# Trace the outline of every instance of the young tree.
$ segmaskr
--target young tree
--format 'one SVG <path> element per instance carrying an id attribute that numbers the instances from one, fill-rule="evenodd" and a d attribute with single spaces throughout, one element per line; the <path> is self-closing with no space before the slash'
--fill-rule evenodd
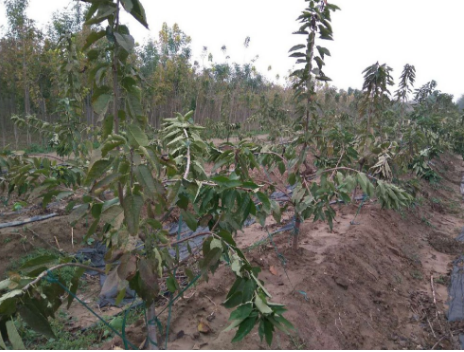
<path id="1" fill-rule="evenodd" d="M 86 236 L 95 236 L 105 243 L 109 250 L 108 258 L 119 258 L 119 265 L 110 260 L 111 274 L 128 284 L 144 300 L 147 310 L 148 349 L 158 349 L 155 302 L 162 284 L 173 294 L 181 289 L 175 274 L 180 269 L 193 279 L 192 270 L 187 265 L 187 259 L 180 256 L 179 245 L 198 237 L 203 237 L 202 246 L 195 251 L 202 251 L 203 256 L 197 266 L 198 274 L 207 279 L 209 271 L 214 273 L 222 261 L 228 262 L 236 278 L 223 304 L 228 308 L 237 308 L 231 313 L 229 329 L 238 328 L 233 341 L 240 341 L 258 324 L 260 337 L 271 345 L 274 328 L 286 332 L 293 327 L 282 315 L 285 311 L 284 306 L 270 302 L 271 296 L 258 278 L 259 269 L 251 265 L 233 239 L 233 233 L 241 229 L 249 216 L 259 214 L 255 202 L 255 194 L 265 206 L 258 210 L 261 217 L 272 214 L 265 186 L 255 183 L 247 169 L 257 163 L 247 146 L 240 146 L 235 157 L 242 162 L 235 172 L 208 176 L 203 168 L 204 162 L 215 151 L 202 140 L 198 132 L 204 128 L 193 123 L 192 112 L 165 120 L 160 136 L 145 133 L 147 120 L 142 111 L 139 73 L 130 60 L 134 47 L 134 40 L 126 26 L 119 23 L 121 6 L 143 25 L 148 27 L 144 10 L 139 0 L 105 1 L 86 0 L 92 4 L 86 16 L 86 25 L 97 25 L 107 22 L 105 30 L 95 26 L 88 36 L 85 45 L 93 86 L 92 107 L 103 119 L 99 134 L 101 147 L 89 155 L 82 155 L 74 161 L 74 168 L 63 168 L 48 160 L 13 157 L 1 162 L 8 168 L 7 179 L 1 179 L 0 187 L 23 194 L 33 190 L 42 197 L 44 207 L 55 197 L 60 199 L 78 191 L 84 194 L 81 202 L 72 212 L 69 219 L 72 225 L 87 215 L 94 218 Z M 48 270 L 21 279 L 12 284 L 13 276 L 1 283 L 0 287 L 14 287 L 14 290 L 0 297 L 0 315 L 11 323 L 11 317 L 18 312 L 27 321 L 41 321 L 40 326 L 34 324 L 30 326 L 41 333 L 54 336 L 47 319 L 61 304 L 61 290 L 58 282 L 52 283 L 53 291 L 37 284 L 51 272 L 67 265 L 78 267 L 72 289 L 76 293 L 78 280 L 87 266 L 77 263 L 69 263 L 71 258 L 55 266 L 50 264 L 50 258 L 44 258 L 40 265 L 48 265 Z M 168 231 L 163 228 L 163 220 L 175 209 L 195 235 L 170 244 L 166 237 Z M 110 200 L 103 201 L 100 196 L 104 190 L 110 190 L 114 197 Z M 171 246 L 177 249 L 173 259 L 169 250 Z M 105 41 L 106 45 L 97 47 L 98 41 Z M 96 231 L 100 224 L 104 226 L 102 231 Z M 61 191 L 60 186 L 66 186 L 66 191 Z M 134 244 L 142 240 L 143 246 Z M 67 304 L 72 304 L 72 294 Z"/>
<path id="2" fill-rule="evenodd" d="M 414 86 L 415 81 L 416 73 L 415 67 L 412 65 L 406 64 L 403 69 L 400 79 L 398 90 L 395 91 L 395 96 L 398 102 L 402 103 L 401 114 L 401 127 L 403 124 L 404 114 L 404 110 L 403 105 L 407 102 L 409 94 L 412 93 L 412 89 Z"/>
<path id="3" fill-rule="evenodd" d="M 385 106 L 386 98 L 390 94 L 388 87 L 394 84 L 391 74 L 392 68 L 384 64 L 380 65 L 378 62 L 368 67 L 363 71 L 364 77 L 363 89 L 364 95 L 364 101 L 362 107 L 362 112 L 367 114 L 367 132 L 373 134 L 371 130 L 371 124 L 372 118 L 379 118 L 379 113 Z M 382 122 L 378 121 L 380 127 Z"/>

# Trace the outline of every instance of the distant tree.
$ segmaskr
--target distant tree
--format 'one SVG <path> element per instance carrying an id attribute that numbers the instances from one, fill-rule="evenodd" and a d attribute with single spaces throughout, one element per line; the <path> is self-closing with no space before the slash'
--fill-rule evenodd
<path id="1" fill-rule="evenodd" d="M 364 101 L 362 107 L 362 112 L 367 114 L 367 132 L 370 133 L 371 123 L 371 119 L 376 116 L 381 109 L 387 95 L 390 95 L 390 91 L 388 90 L 388 86 L 392 86 L 394 83 L 391 74 L 392 68 L 383 63 L 381 66 L 378 62 L 368 67 L 363 71 L 364 75 L 363 91 L 364 93 Z"/>
<path id="2" fill-rule="evenodd" d="M 433 81 L 428 82 L 418 89 L 415 89 L 415 97 L 414 97 L 416 101 L 421 102 L 434 93 L 435 89 L 436 89 L 437 83 L 435 80 L 431 80 Z"/>
<path id="3" fill-rule="evenodd" d="M 395 96 L 398 101 L 406 101 L 408 97 L 408 94 L 412 92 L 412 88 L 414 85 L 415 79 L 415 75 L 416 71 L 413 65 L 406 64 L 400 77 L 399 89 L 395 91 Z"/>
<path id="4" fill-rule="evenodd" d="M 457 104 L 458 108 L 461 110 L 463 110 L 464 108 L 464 94 L 458 99 Z"/>
<path id="5" fill-rule="evenodd" d="M 402 102 L 403 104 L 407 101 L 409 93 L 412 93 L 412 88 L 414 85 L 416 75 L 416 71 L 413 65 L 406 64 L 403 69 L 403 71 L 400 77 L 399 88 L 395 92 L 395 97 L 398 102 Z M 404 113 L 403 106 L 401 108 L 401 125 L 403 125 L 403 111 Z"/>

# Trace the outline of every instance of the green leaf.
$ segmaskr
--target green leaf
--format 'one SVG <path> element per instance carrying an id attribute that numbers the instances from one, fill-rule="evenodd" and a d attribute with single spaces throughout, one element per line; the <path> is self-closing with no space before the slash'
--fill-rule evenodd
<path id="1" fill-rule="evenodd" d="M 293 186 L 296 182 L 296 177 L 295 173 L 290 173 L 288 177 L 288 181 L 291 186 Z"/>
<path id="2" fill-rule="evenodd" d="M 242 303 L 242 292 L 240 291 L 236 291 L 228 298 L 226 300 L 223 304 L 225 308 L 233 308 L 241 303 Z"/>
<path id="3" fill-rule="evenodd" d="M 269 320 L 265 319 L 264 319 L 260 322 L 263 324 L 263 328 L 266 341 L 269 347 L 270 345 L 271 347 L 273 336 L 274 328 L 272 324 Z"/>
<path id="4" fill-rule="evenodd" d="M 319 46 L 317 46 L 317 49 L 322 59 L 324 59 L 324 56 L 331 56 L 331 55 L 329 50 L 323 47 Z"/>
<path id="5" fill-rule="evenodd" d="M 6 350 L 7 349 L 4 341 L 2 337 L 2 335 L 0 332 L 0 349 Z"/>
<path id="6" fill-rule="evenodd" d="M 121 2 L 125 10 L 130 13 L 132 11 L 133 7 L 133 5 L 132 0 L 121 0 Z"/>
<path id="7" fill-rule="evenodd" d="M 134 43 L 134 39 L 131 35 L 125 34 L 121 34 L 116 32 L 112 33 L 114 34 L 116 41 L 126 52 L 130 53 L 134 47 L 135 41 Z"/>
<path id="8" fill-rule="evenodd" d="M 232 234 L 228 231 L 224 229 L 221 229 L 217 234 L 227 243 L 233 246 L 236 246 L 236 244 L 234 240 L 233 239 Z"/>
<path id="9" fill-rule="evenodd" d="M 144 8 L 143 7 L 139 0 L 121 0 L 122 4 L 126 11 L 130 13 L 135 19 L 145 27 L 148 29 L 148 25 Z"/>
<path id="10" fill-rule="evenodd" d="M 272 309 L 275 314 L 279 314 L 280 315 L 287 311 L 287 310 L 284 305 L 280 304 L 272 303 L 273 302 L 268 302 L 268 306 Z"/>
<path id="11" fill-rule="evenodd" d="M 109 2 L 110 3 L 105 2 L 98 5 L 98 11 L 96 15 L 89 19 L 84 23 L 87 25 L 91 25 L 100 23 L 112 16 L 116 13 L 117 9 L 117 7 L 115 3 Z M 106 31 L 105 34 L 106 36 Z"/>
<path id="12" fill-rule="evenodd" d="M 134 147 L 139 147 L 141 146 L 146 147 L 149 143 L 148 137 L 147 136 L 144 131 L 142 131 L 140 127 L 136 125 L 132 124 L 128 126 L 127 127 L 127 134 L 129 141 L 130 145 Z"/>
<path id="13" fill-rule="evenodd" d="M 56 261 L 58 257 L 56 255 L 48 254 L 50 255 L 45 255 L 37 257 L 28 261 L 22 265 L 20 269 L 24 269 L 41 265 L 50 264 Z"/>
<path id="14" fill-rule="evenodd" d="M 232 176 L 228 177 L 227 177 L 223 175 L 220 175 L 212 177 L 212 180 L 218 184 L 219 186 L 227 188 L 234 188 L 242 185 L 242 182 L 238 179 L 233 179 Z"/>
<path id="15" fill-rule="evenodd" d="M 121 146 L 121 145 L 125 144 L 125 141 L 120 139 L 118 140 L 111 139 L 107 140 L 101 149 L 102 157 L 106 157 L 107 153 L 111 151 L 117 147 Z"/>
<path id="16" fill-rule="evenodd" d="M 103 120 L 102 125 L 102 138 L 105 139 L 112 133 L 113 129 L 113 124 L 114 120 L 112 115 L 106 115 Z"/>
<path id="17" fill-rule="evenodd" d="M 241 270 L 243 266 L 241 260 L 237 258 L 234 259 L 236 260 L 233 260 L 230 266 L 232 271 L 237 275 L 237 276 L 242 277 L 242 275 Z"/>
<path id="18" fill-rule="evenodd" d="M 257 319 L 256 315 L 255 317 L 250 317 L 244 320 L 239 326 L 239 328 L 236 334 L 232 340 L 232 343 L 238 342 L 242 340 L 247 335 L 251 332 L 256 323 Z"/>
<path id="19" fill-rule="evenodd" d="M 198 226 L 198 224 L 196 218 L 190 213 L 183 210 L 181 210 L 181 214 L 183 219 L 186 223 L 187 225 L 192 231 L 196 231 Z"/>
<path id="20" fill-rule="evenodd" d="M 289 51 L 290 52 L 291 52 L 302 49 L 306 47 L 306 45 L 302 44 L 298 44 L 300 45 L 296 45 L 292 47 Z"/>
<path id="21" fill-rule="evenodd" d="M 107 111 L 109 104 L 112 100 L 112 95 L 108 94 L 102 94 L 95 97 L 94 95 L 92 98 L 92 106 L 95 112 L 99 115 L 103 114 Z"/>
<path id="22" fill-rule="evenodd" d="M 255 292 L 257 286 L 254 281 L 255 280 L 248 279 L 244 281 L 244 283 L 242 291 L 242 302 L 245 303 L 250 302 L 252 299 Z"/>
<path id="23" fill-rule="evenodd" d="M 297 58 L 305 58 L 308 56 L 304 53 L 298 52 L 296 52 L 292 54 L 288 57 Z"/>
<path id="24" fill-rule="evenodd" d="M 239 320 L 241 321 L 247 318 L 251 313 L 253 309 L 253 305 L 250 303 L 246 304 L 244 304 L 240 306 L 234 311 L 231 314 L 229 320 Z"/>
<path id="25" fill-rule="evenodd" d="M 257 192 L 256 194 L 258 198 L 262 204 L 263 208 L 266 213 L 270 213 L 271 209 L 271 204 L 267 195 L 261 192 Z"/>
<path id="26" fill-rule="evenodd" d="M 12 282 L 10 279 L 5 279 L 7 280 L 0 281 L 0 291 L 8 289 L 8 288 Z"/>
<path id="27" fill-rule="evenodd" d="M 105 210 L 103 206 L 103 211 L 101 217 L 101 221 L 102 221 L 111 225 L 116 229 L 119 229 L 124 219 L 124 212 L 123 208 L 119 205 L 114 205 Z"/>
<path id="28" fill-rule="evenodd" d="M 102 179 L 96 183 L 95 184 L 93 187 L 93 191 L 95 192 L 101 188 L 112 184 L 119 179 L 122 175 L 118 173 L 110 173 Z M 95 216 L 93 212 L 91 214 Z M 115 199 L 118 200 L 118 198 Z"/>
<path id="29" fill-rule="evenodd" d="M 16 289 L 0 296 L 0 306 L 5 302 L 9 300 L 9 299 L 23 294 L 24 293 L 22 290 L 18 289 Z"/>
<path id="30" fill-rule="evenodd" d="M 287 320 L 281 316 L 275 315 L 277 316 L 267 316 L 267 319 L 271 322 L 274 327 L 276 327 L 283 332 L 287 334 L 289 334 L 289 330 L 294 330 L 294 326 Z"/>
<path id="31" fill-rule="evenodd" d="M 255 298 L 255 304 L 259 311 L 263 314 L 269 314 L 273 313 L 272 309 L 270 308 L 264 300 L 263 301 L 259 295 L 258 294 Z"/>
<path id="32" fill-rule="evenodd" d="M 27 304 L 21 306 L 18 310 L 20 314 L 22 319 L 36 332 L 45 336 L 49 338 L 55 338 L 54 332 L 52 330 L 48 320 L 40 311 L 36 306 L 30 302 Z"/>
<path id="33" fill-rule="evenodd" d="M 170 276 L 169 276 L 166 281 L 166 284 L 169 291 L 173 293 L 176 292 L 177 288 L 176 281 L 174 277 Z"/>
<path id="34" fill-rule="evenodd" d="M 8 320 L 5 325 L 6 325 L 7 332 L 8 338 L 14 350 L 26 350 L 23 342 L 12 320 Z"/>
<path id="35" fill-rule="evenodd" d="M 73 278 L 71 281 L 70 293 L 68 297 L 67 309 L 69 309 L 74 299 L 75 294 L 76 295 L 79 284 L 79 281 L 86 269 L 78 267 L 75 271 Z"/>
<path id="36" fill-rule="evenodd" d="M 206 273 L 209 269 L 213 270 L 214 267 L 218 262 L 222 254 L 222 250 L 218 248 L 214 248 L 207 252 L 207 254 L 200 262 L 200 267 L 203 273 Z"/>
<path id="37" fill-rule="evenodd" d="M 140 217 L 141 210 L 144 203 L 143 197 L 140 195 L 127 195 L 124 200 L 124 214 L 128 230 L 131 235 L 135 235 L 138 233 Z"/>
<path id="38" fill-rule="evenodd" d="M 278 202 L 273 200 L 270 201 L 272 212 L 272 214 L 277 223 L 280 223 L 281 219 L 281 209 Z"/>
<path id="39" fill-rule="evenodd" d="M 89 204 L 83 204 L 81 205 L 72 211 L 72 212 L 68 217 L 68 221 L 72 226 L 78 221 L 82 219 L 87 213 L 88 207 L 89 209 Z"/>
<path id="40" fill-rule="evenodd" d="M 61 192 L 57 194 L 56 199 L 58 201 L 67 197 L 74 194 L 74 192 L 70 191 L 63 191 L 65 192 Z"/>
<path id="41" fill-rule="evenodd" d="M 126 289 L 124 286 L 124 288 L 120 290 L 115 300 L 115 302 L 116 306 L 119 306 L 123 300 L 126 294 Z"/>
<path id="42" fill-rule="evenodd" d="M 82 49 L 82 51 L 84 51 L 88 48 L 94 43 L 105 36 L 106 35 L 106 31 L 105 30 L 101 30 L 97 32 L 93 31 L 87 36 L 85 44 Z"/>
<path id="43" fill-rule="evenodd" d="M 107 169 L 111 166 L 112 161 L 105 159 L 99 159 L 93 164 L 87 174 L 86 181 L 87 184 L 93 181 L 102 177 Z"/>
<path id="44" fill-rule="evenodd" d="M 140 94 L 134 94 L 134 92 L 128 92 L 126 96 L 126 104 L 128 108 L 129 114 L 130 116 L 134 118 L 138 118 L 139 116 L 143 115 L 142 107 L 140 99 Z"/>
<path id="45" fill-rule="evenodd" d="M 156 188 L 152 173 L 151 172 L 149 168 L 145 165 L 139 165 L 136 169 L 135 171 L 136 177 L 138 181 L 143 188 L 143 192 L 147 194 L 150 198 L 154 198 L 156 194 Z"/>

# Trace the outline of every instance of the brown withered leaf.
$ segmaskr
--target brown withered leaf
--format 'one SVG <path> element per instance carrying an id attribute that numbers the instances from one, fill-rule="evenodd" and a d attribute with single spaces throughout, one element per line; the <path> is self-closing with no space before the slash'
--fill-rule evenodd
<path id="1" fill-rule="evenodd" d="M 277 270 L 274 266 L 270 266 L 269 270 L 271 273 L 272 274 L 276 276 L 278 275 L 278 271 Z"/>

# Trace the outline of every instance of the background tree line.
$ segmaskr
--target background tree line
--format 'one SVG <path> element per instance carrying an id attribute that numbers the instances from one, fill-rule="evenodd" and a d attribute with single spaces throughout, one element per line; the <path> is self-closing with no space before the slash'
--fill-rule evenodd
<path id="1" fill-rule="evenodd" d="M 84 53 L 87 38 L 92 28 L 100 26 L 84 24 L 89 8 L 87 3 L 75 2 L 71 8 L 55 13 L 52 20 L 44 30 L 25 15 L 29 0 L 4 0 L 8 22 L 5 33 L 0 39 L 0 122 L 2 146 L 23 147 L 33 144 L 58 145 L 58 139 L 68 138 L 71 133 L 93 140 L 93 126 L 100 124 L 109 112 L 98 109 L 101 102 L 91 100 L 95 90 L 90 81 L 96 80 L 111 86 L 112 76 L 106 76 L 104 68 L 93 64 Z M 142 110 L 140 114 L 146 116 L 151 127 L 159 130 L 163 118 L 172 117 L 177 112 L 184 114 L 192 110 L 195 122 L 207 127 L 205 135 L 227 138 L 234 132 L 242 136 L 265 131 L 275 138 L 291 134 L 291 126 L 298 114 L 292 88 L 297 78 L 289 73 L 286 77 L 276 76 L 272 82 L 255 69 L 254 62 L 260 58 L 256 57 L 246 63 L 240 64 L 232 61 L 225 45 L 221 49 L 224 57 L 214 58 L 207 47 L 203 47 L 200 62 L 192 59 L 191 39 L 176 23 L 171 27 L 164 23 L 157 38 L 152 38 L 142 44 L 137 44 L 129 59 L 134 69 L 140 76 Z M 407 95 L 391 95 L 387 88 L 393 84 L 388 65 L 369 68 L 373 78 L 378 72 L 387 74 L 389 81 L 382 87 L 376 82 L 366 83 L 362 90 L 350 88 L 346 91 L 332 86 L 326 81 L 316 81 L 314 89 L 318 110 L 314 120 L 327 124 L 331 118 L 356 124 L 366 121 L 366 127 L 370 128 L 371 120 L 386 126 L 397 120 L 402 119 L 420 97 L 417 93 L 411 102 Z M 31 128 L 35 119 L 48 123 L 67 122 L 68 132 L 51 140 L 38 128 Z M 447 102 L 450 108 L 462 110 L 464 106 L 464 94 L 455 105 L 447 94 L 440 99 Z M 437 84 L 432 81 L 422 94 L 443 94 L 435 89 Z M 28 122 L 21 128 L 12 122 L 11 116 L 17 116 Z M 102 50 L 95 43 L 92 51 L 96 56 Z M 251 41 L 248 36 L 243 43 L 246 49 Z M 375 104 L 367 104 L 371 99 Z"/>
<path id="2" fill-rule="evenodd" d="M 7 11 L 8 24 L 6 32 L 0 39 L 0 113 L 3 147 L 8 143 L 15 144 L 47 143 L 40 139 L 40 133 L 28 133 L 25 139 L 11 121 L 11 116 L 17 115 L 23 118 L 34 117 L 50 123 L 68 118 L 71 112 L 78 121 L 91 126 L 101 122 L 101 118 L 92 106 L 91 98 L 93 91 L 88 79 L 95 77 L 110 82 L 112 77 L 101 77 L 97 66 L 92 68 L 82 50 L 91 27 L 83 24 L 89 8 L 85 3 L 77 2 L 69 9 L 55 14 L 46 29 L 41 29 L 25 15 L 29 0 L 3 0 Z M 286 88 L 269 81 L 254 67 L 255 58 L 248 63 L 240 64 L 231 61 L 225 45 L 221 48 L 224 55 L 218 62 L 209 52 L 207 46 L 203 48 L 201 62 L 192 60 L 191 39 L 176 23 L 171 27 L 164 23 L 157 38 L 152 38 L 142 45 L 137 45 L 130 59 L 135 68 L 140 72 L 142 80 L 142 106 L 151 126 L 158 129 L 163 118 L 174 116 L 175 112 L 185 113 L 194 109 L 194 120 L 202 124 L 210 124 L 214 122 L 235 125 L 251 120 L 253 129 L 260 127 L 252 118 L 261 107 L 264 95 L 267 101 L 275 102 L 280 106 L 288 106 L 291 95 Z M 250 38 L 246 38 L 244 45 L 248 46 Z"/>

